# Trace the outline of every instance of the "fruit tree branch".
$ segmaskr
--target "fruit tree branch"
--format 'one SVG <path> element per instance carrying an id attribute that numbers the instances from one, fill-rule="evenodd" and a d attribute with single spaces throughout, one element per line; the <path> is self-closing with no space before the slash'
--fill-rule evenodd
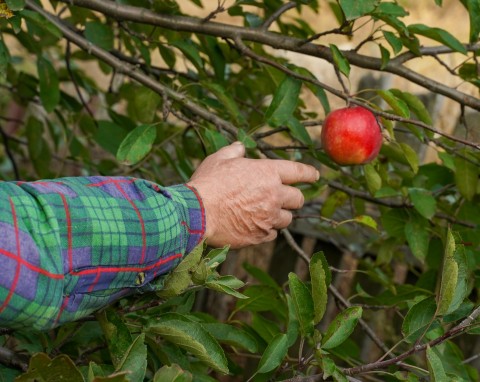
<path id="1" fill-rule="evenodd" d="M 237 133 L 237 129 L 234 125 L 202 107 L 191 100 L 187 96 L 168 87 L 153 79 L 144 73 L 140 71 L 134 66 L 124 62 L 116 57 L 112 54 L 94 45 L 64 24 L 60 19 L 46 11 L 32 0 L 26 0 L 26 7 L 40 14 L 57 27 L 66 39 L 104 62 L 113 68 L 119 73 L 124 74 L 161 95 L 171 99 L 181 104 L 195 114 L 235 137 Z"/>
<path id="2" fill-rule="evenodd" d="M 434 347 L 454 337 L 468 329 L 471 324 L 480 316 L 480 305 L 465 319 L 461 323 L 449 330 L 441 336 L 424 344 L 415 346 L 403 353 L 393 358 L 384 361 L 374 362 L 364 365 L 343 370 L 345 374 L 350 375 L 362 374 L 363 373 L 375 370 L 383 369 L 393 365 L 398 364 L 405 359 L 416 353 L 425 351 L 429 347 Z"/>
<path id="3" fill-rule="evenodd" d="M 198 18 L 182 16 L 158 14 L 148 9 L 119 4 L 115 2 L 96 0 L 59 0 L 61 2 L 97 11 L 119 20 L 137 22 L 156 26 L 171 30 L 205 34 L 217 37 L 232 39 L 239 38 L 243 40 L 264 44 L 276 49 L 281 49 L 316 57 L 333 62 L 333 56 L 329 47 L 306 42 L 301 39 L 259 29 L 232 25 L 210 21 L 206 22 Z M 443 95 L 456 101 L 461 104 L 480 111 L 480 99 L 444 85 L 439 82 L 415 72 L 392 59 L 384 68 L 381 59 L 359 54 L 354 51 L 342 51 L 344 55 L 352 65 L 371 70 L 388 72 L 397 75 L 432 91 Z"/>

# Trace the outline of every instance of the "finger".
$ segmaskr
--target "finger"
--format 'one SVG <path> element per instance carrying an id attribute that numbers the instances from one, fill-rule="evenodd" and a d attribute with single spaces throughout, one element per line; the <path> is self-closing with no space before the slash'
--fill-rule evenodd
<path id="1" fill-rule="evenodd" d="M 284 209 L 281 209 L 278 214 L 276 221 L 274 224 L 274 228 L 277 229 L 282 229 L 287 227 L 292 222 L 293 218 L 293 216 L 292 212 Z"/>
<path id="2" fill-rule="evenodd" d="M 289 186 L 284 186 L 280 189 L 282 206 L 283 209 L 292 210 L 300 209 L 304 203 L 304 197 L 302 193 L 299 189 Z"/>
<path id="3" fill-rule="evenodd" d="M 319 179 L 320 175 L 317 169 L 312 166 L 296 162 L 285 160 L 276 160 L 272 161 L 281 179 L 282 183 L 287 184 L 292 184 L 301 182 L 312 183 Z"/>
<path id="4" fill-rule="evenodd" d="M 214 156 L 218 159 L 228 159 L 241 158 L 245 156 L 245 149 L 244 145 L 240 142 L 234 142 L 234 143 L 221 149 L 214 154 L 211 155 Z"/>

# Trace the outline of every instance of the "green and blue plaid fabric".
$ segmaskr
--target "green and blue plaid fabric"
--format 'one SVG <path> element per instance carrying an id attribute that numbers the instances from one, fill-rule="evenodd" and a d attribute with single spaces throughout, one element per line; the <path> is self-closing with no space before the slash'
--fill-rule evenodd
<path id="1" fill-rule="evenodd" d="M 193 249 L 203 237 L 205 228 L 205 216 L 201 201 L 195 190 L 185 185 L 162 187 L 144 180 L 125 177 L 80 177 L 34 182 L 0 182 L 0 327 L 34 327 L 38 329 L 49 329 L 62 323 L 83 317 L 123 296 L 139 291 L 158 288 L 153 280 L 166 273 L 178 264 L 183 256 Z"/>

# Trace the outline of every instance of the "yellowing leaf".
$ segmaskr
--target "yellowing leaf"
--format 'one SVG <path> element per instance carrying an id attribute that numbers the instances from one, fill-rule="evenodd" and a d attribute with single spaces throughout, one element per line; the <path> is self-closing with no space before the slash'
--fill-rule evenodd
<path id="1" fill-rule="evenodd" d="M 3 18 L 10 18 L 14 16 L 13 12 L 10 10 L 6 4 L 2 2 L 1 4 L 0 2 L 0 17 Z"/>

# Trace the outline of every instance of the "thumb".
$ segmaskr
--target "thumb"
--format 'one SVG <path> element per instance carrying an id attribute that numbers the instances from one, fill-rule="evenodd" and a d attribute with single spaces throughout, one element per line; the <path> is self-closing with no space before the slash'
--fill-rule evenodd
<path id="1" fill-rule="evenodd" d="M 217 159 L 230 159 L 241 158 L 245 156 L 245 149 L 244 145 L 240 142 L 234 142 L 228 146 L 224 147 L 218 151 L 214 154 Z"/>

